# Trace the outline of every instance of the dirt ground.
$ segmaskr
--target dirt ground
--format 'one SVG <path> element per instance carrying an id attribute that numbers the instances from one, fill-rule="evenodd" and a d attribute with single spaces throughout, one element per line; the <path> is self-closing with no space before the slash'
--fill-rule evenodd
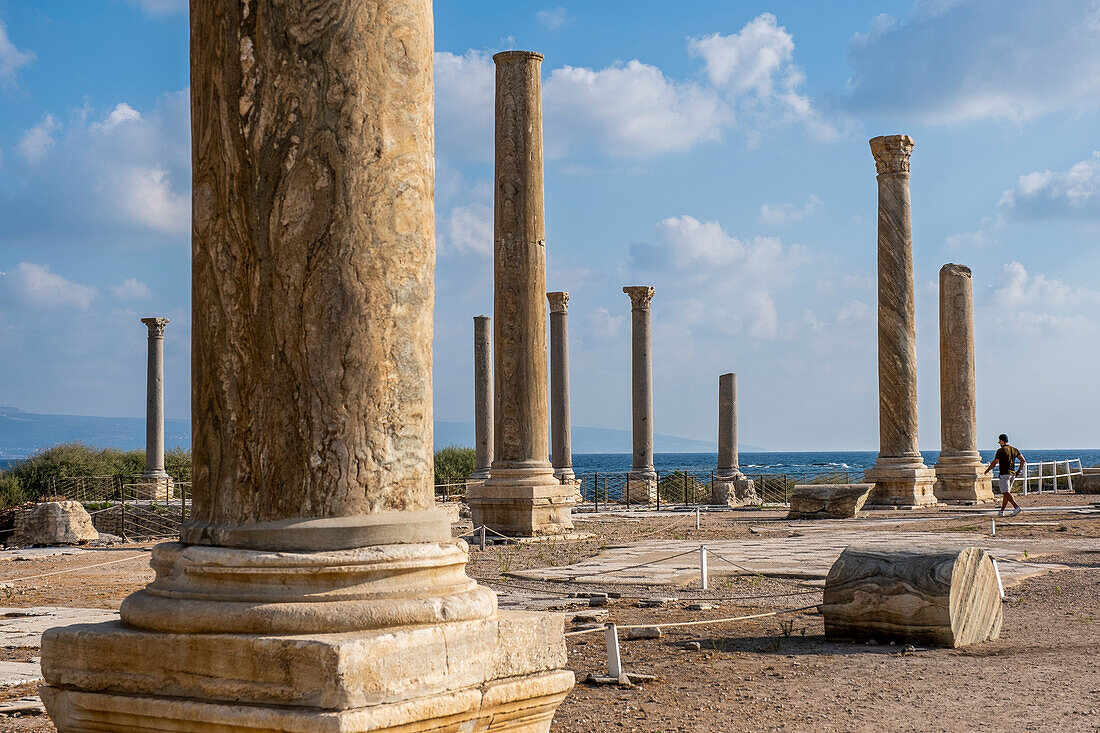
<path id="1" fill-rule="evenodd" d="M 621 641 L 624 671 L 656 675 L 656 679 L 631 688 L 588 684 L 585 677 L 607 671 L 602 633 L 568 637 L 569 667 L 577 673 L 579 683 L 560 707 L 552 728 L 553 733 L 711 731 L 1012 731 L 1023 730 L 1100 731 L 1100 518 L 1064 512 L 1043 512 L 998 520 L 997 537 L 1097 538 L 1097 549 L 1043 558 L 1072 568 L 1031 578 L 1007 589 L 1004 626 L 999 640 L 957 650 L 919 648 L 906 654 L 900 646 L 836 644 L 824 640 L 822 618 L 816 610 L 754 620 L 667 630 L 660 639 Z M 694 515 L 650 517 L 578 517 L 577 530 L 593 535 L 585 539 L 471 550 L 468 574 L 501 591 L 563 598 L 580 591 L 619 593 L 603 610 L 619 625 L 729 617 L 812 605 L 820 602 L 820 583 L 757 577 L 730 578 L 706 591 L 688 588 L 535 582 L 506 576 L 516 570 L 576 562 L 609 547 L 647 538 L 701 540 L 798 533 L 810 523 L 784 521 L 782 511 L 702 513 L 702 529 L 694 529 Z M 0 586 L 0 605 L 19 607 L 50 605 L 117 608 L 125 596 L 152 580 L 146 545 L 126 545 L 78 555 L 0 562 Z M 871 512 L 859 526 L 869 532 L 930 531 L 989 536 L 989 517 L 958 514 L 950 507 L 926 511 Z M 45 716 L 0 718 L 0 731 L 55 731 Z M 1098 500 L 1087 496 L 1030 496 L 1024 506 L 1082 505 Z M 0 660 L 24 661 L 39 654 L 36 649 L 0 649 Z M 0 701 L 35 694 L 36 684 L 0 690 Z M 663 608 L 643 608 L 640 599 L 676 597 Z M 686 604 L 703 600 L 716 607 L 701 611 L 686 610 Z"/>

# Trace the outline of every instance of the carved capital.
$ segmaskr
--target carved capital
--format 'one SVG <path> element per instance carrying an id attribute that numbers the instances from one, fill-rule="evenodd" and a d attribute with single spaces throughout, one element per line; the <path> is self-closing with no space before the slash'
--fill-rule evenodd
<path id="1" fill-rule="evenodd" d="M 629 295 L 633 309 L 648 310 L 652 299 L 655 293 L 655 288 L 651 286 L 623 286 L 623 292 Z"/>
<path id="2" fill-rule="evenodd" d="M 547 293 L 551 313 L 566 313 L 568 307 L 569 293 L 561 291 Z"/>
<path id="3" fill-rule="evenodd" d="M 147 325 L 150 337 L 163 338 L 165 326 L 169 323 L 169 319 L 156 317 L 141 318 L 141 322 Z"/>
<path id="4" fill-rule="evenodd" d="M 889 174 L 908 174 L 910 170 L 910 156 L 914 147 L 914 140 L 908 135 L 875 136 L 869 143 L 876 162 L 876 167 L 878 175 Z"/>

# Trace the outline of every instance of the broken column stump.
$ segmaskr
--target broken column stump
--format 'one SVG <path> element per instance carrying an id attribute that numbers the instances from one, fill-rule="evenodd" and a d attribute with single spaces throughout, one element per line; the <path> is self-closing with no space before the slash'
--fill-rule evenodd
<path id="1" fill-rule="evenodd" d="M 896 550 L 848 547 L 832 566 L 827 576 L 822 605 L 826 638 L 831 641 L 895 641 L 953 648 L 998 638 L 1003 618 L 1002 603 L 994 565 L 988 554 L 980 548 L 942 551 Z"/>
<path id="2" fill-rule="evenodd" d="M 861 484 L 818 484 L 796 485 L 790 494 L 788 519 L 811 519 L 856 518 L 866 502 L 873 485 L 868 483 Z"/>

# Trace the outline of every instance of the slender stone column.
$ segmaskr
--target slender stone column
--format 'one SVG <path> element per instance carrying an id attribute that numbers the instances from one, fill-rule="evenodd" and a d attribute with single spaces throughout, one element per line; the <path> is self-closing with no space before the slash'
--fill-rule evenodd
<path id="1" fill-rule="evenodd" d="M 148 327 L 147 372 L 146 456 L 145 469 L 138 484 L 139 498 L 166 500 L 171 496 L 171 479 L 165 470 L 164 457 L 164 395 L 163 390 L 164 368 L 164 330 L 170 319 L 150 317 L 140 319 Z"/>
<path id="2" fill-rule="evenodd" d="M 547 355 L 545 291 L 545 237 L 542 146 L 541 54 L 524 51 L 496 53 L 495 168 L 494 269 L 494 456 L 489 479 L 481 487 L 470 487 L 468 498 L 474 525 L 484 525 L 503 534 L 526 536 L 562 533 L 572 528 L 570 509 L 574 502 L 572 490 L 556 480 L 549 459 L 547 400 Z"/>
<path id="3" fill-rule="evenodd" d="M 867 480 L 876 483 L 868 500 L 868 506 L 918 506 L 936 503 L 932 490 L 935 479 L 934 471 L 925 465 L 918 449 L 915 308 L 909 180 L 910 158 L 914 143 L 907 134 L 873 138 L 870 143 L 878 174 L 878 314 L 880 453 L 875 465 L 867 474 Z"/>
<path id="4" fill-rule="evenodd" d="M 653 463 L 653 416 L 650 305 L 656 289 L 651 286 L 624 286 L 623 290 L 631 299 L 632 351 L 632 436 L 633 444 L 632 469 L 629 475 L 629 501 L 656 501 L 657 485 L 657 476 Z"/>
<path id="5" fill-rule="evenodd" d="M 935 468 L 937 479 L 934 489 L 936 498 L 942 501 L 980 502 L 993 500 L 991 479 L 983 475 L 984 467 L 977 447 L 975 367 L 975 345 L 973 311 L 972 273 L 965 265 L 947 264 L 940 269 L 939 284 L 941 442 L 941 450 Z"/>
<path id="6" fill-rule="evenodd" d="M 568 343 L 568 292 L 552 292 L 547 294 L 550 307 L 550 342 L 552 461 L 555 477 L 564 484 L 575 480 L 571 457 L 570 394 Z"/>
<path id="7" fill-rule="evenodd" d="M 448 516 L 434 505 L 432 482 L 433 135 L 432 8 L 430 0 L 318 0 L 255 4 L 210 0 L 191 4 L 191 91 L 193 163 L 192 382 L 194 460 L 192 513 L 177 542 L 158 545 L 151 554 L 156 580 L 121 604 L 122 622 L 59 628 L 43 635 L 41 696 L 60 733 L 100 731 L 425 731 L 498 729 L 543 733 L 574 678 L 566 663 L 561 617 L 496 612 L 496 594 L 466 577 L 467 545 L 451 539 Z"/>
<path id="8" fill-rule="evenodd" d="M 747 479 L 740 470 L 738 456 L 737 412 L 737 378 L 735 373 L 728 373 L 719 376 L 718 433 L 718 460 L 712 487 L 712 503 L 734 506 L 760 503 L 755 491 L 753 482 Z"/>
<path id="9" fill-rule="evenodd" d="M 491 339 L 491 318 L 487 316 L 476 316 L 474 320 L 474 361 L 475 441 L 475 469 L 470 478 L 474 480 L 484 480 L 489 477 L 494 451 L 493 377 Z"/>

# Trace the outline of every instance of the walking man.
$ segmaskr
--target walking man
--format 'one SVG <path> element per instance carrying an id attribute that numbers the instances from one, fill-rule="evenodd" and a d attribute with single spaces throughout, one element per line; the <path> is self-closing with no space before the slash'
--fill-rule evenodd
<path id="1" fill-rule="evenodd" d="M 988 474 L 999 463 L 999 486 L 1002 497 L 1002 505 L 998 515 L 1003 517 L 1006 508 L 1010 502 L 1014 508 L 1009 516 L 1016 516 L 1021 510 L 1011 493 L 1012 483 L 1016 476 L 1026 468 L 1025 458 L 1019 450 L 1009 444 L 1007 435 L 1002 433 L 998 439 L 1000 446 L 994 458 L 982 474 Z M 1015 459 L 1019 459 L 1020 467 L 1018 472 L 1015 468 Z"/>

